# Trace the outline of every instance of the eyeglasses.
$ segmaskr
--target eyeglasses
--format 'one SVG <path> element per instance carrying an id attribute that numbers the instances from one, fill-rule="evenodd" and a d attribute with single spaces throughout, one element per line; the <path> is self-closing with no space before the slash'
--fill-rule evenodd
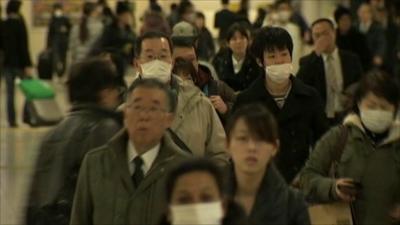
<path id="1" fill-rule="evenodd" d="M 164 113 L 168 110 L 157 107 L 152 107 L 146 108 L 138 105 L 132 104 L 133 105 L 128 105 L 128 107 L 131 107 L 132 111 L 136 114 L 142 113 L 143 112 L 148 115 L 151 116 L 159 115 L 160 113 Z"/>

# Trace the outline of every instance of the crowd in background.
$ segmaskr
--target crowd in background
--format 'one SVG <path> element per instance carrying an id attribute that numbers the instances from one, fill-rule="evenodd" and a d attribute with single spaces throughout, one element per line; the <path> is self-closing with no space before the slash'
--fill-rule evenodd
<path id="1" fill-rule="evenodd" d="M 72 25 L 59 2 L 54 5 L 48 31 L 47 45 L 42 55 L 43 60 L 52 59 L 49 67 L 38 67 L 39 78 L 51 79 L 53 73 L 65 78 L 68 96 L 72 106 L 65 118 L 50 131 L 42 141 L 28 196 L 25 220 L 26 224 L 310 224 L 309 204 L 342 202 L 350 205 L 355 224 L 400 224 L 400 4 L 396 1 L 373 0 L 365 1 L 351 1 L 351 5 L 339 4 L 333 14 L 308 23 L 290 1 L 279 0 L 265 8 L 260 8 L 254 22 L 249 19 L 250 0 L 241 0 L 238 12 L 231 11 L 228 0 L 221 0 L 222 8 L 215 13 L 214 26 L 219 30 L 218 37 L 213 37 L 205 24 L 206 16 L 189 0 L 184 0 L 172 5 L 168 14 L 156 0 L 149 0 L 149 7 L 141 18 L 142 24 L 137 33 L 133 27 L 133 6 L 131 1 L 119 1 L 114 12 L 105 0 L 83 2 L 80 22 Z M 23 15 L 19 12 L 22 1 L 9 0 L 6 10 L 7 15 L 0 27 L 1 73 L 6 81 L 8 120 L 10 127 L 17 127 L 14 102 L 15 78 L 33 77 L 33 67 L 29 52 L 28 35 Z M 125 75 L 132 72 L 136 73 L 133 83 L 127 83 Z"/>

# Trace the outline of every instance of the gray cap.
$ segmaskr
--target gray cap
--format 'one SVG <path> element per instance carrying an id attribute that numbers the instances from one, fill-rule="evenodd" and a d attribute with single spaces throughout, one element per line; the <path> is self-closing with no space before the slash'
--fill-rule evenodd
<path id="1" fill-rule="evenodd" d="M 178 23 L 173 27 L 171 38 L 172 37 L 191 38 L 195 38 L 198 36 L 198 32 L 196 28 L 191 24 L 187 22 L 183 21 Z"/>

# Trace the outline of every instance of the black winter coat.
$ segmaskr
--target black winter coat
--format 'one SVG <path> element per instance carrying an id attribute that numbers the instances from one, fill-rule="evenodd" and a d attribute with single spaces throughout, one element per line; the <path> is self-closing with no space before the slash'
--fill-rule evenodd
<path id="1" fill-rule="evenodd" d="M 90 150 L 104 144 L 122 128 L 122 116 L 114 112 L 103 109 L 93 105 L 75 105 L 68 116 L 55 127 L 44 139 L 39 150 L 39 154 L 34 171 L 34 176 L 30 187 L 28 199 L 28 206 L 25 219 L 27 225 L 52 224 L 65 225 L 69 223 L 75 189 L 80 167 L 85 154 Z"/>
<path id="2" fill-rule="evenodd" d="M 294 77 L 290 78 L 292 82 L 292 87 L 288 96 L 282 109 L 278 107 L 275 100 L 267 90 L 265 86 L 265 75 L 255 81 L 251 87 L 239 94 L 233 107 L 233 112 L 239 107 L 251 103 L 259 103 L 265 105 L 274 115 L 277 119 L 279 128 L 280 144 L 280 149 L 276 159 L 276 165 L 286 181 L 290 183 L 302 168 L 309 154 L 310 150 L 315 143 L 325 132 L 328 128 L 328 122 L 323 109 L 321 100 L 316 90 Z"/>
<path id="3" fill-rule="evenodd" d="M 3 49 L 4 59 L 4 67 L 22 69 L 32 66 L 29 49 L 27 29 L 23 17 L 19 15 L 14 15 L 16 16 L 11 16 L 4 21 L 2 23 L 1 38 L 0 42 Z"/>
<path id="4" fill-rule="evenodd" d="M 268 167 L 257 194 L 250 215 L 247 215 L 247 225 L 281 225 L 285 224 L 290 225 L 310 225 L 310 220 L 306 204 L 303 195 L 298 191 L 289 187 L 273 163 Z M 230 197 L 234 199 L 236 188 L 236 179 L 232 169 L 230 182 L 229 186 L 233 188 L 230 192 Z"/>
<path id="5" fill-rule="evenodd" d="M 216 71 L 219 78 L 223 81 L 235 91 L 241 91 L 247 89 L 254 81 L 256 79 L 264 73 L 263 69 L 258 65 L 254 57 L 247 53 L 241 69 L 236 75 L 234 72 L 232 57 L 232 51 L 229 49 L 221 49 L 217 54 L 213 60 L 212 63 Z"/>

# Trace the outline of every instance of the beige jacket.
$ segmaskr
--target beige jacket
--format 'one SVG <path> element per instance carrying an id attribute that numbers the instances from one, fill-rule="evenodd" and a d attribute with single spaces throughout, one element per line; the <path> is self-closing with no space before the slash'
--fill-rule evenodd
<path id="1" fill-rule="evenodd" d="M 228 158 L 225 149 L 225 145 L 226 135 L 221 122 L 213 106 L 209 100 L 199 89 L 187 84 L 183 83 L 182 80 L 174 76 L 177 83 L 178 103 L 175 120 L 171 128 L 191 150 L 195 156 L 203 156 L 210 157 L 219 161 L 228 162 Z"/>

